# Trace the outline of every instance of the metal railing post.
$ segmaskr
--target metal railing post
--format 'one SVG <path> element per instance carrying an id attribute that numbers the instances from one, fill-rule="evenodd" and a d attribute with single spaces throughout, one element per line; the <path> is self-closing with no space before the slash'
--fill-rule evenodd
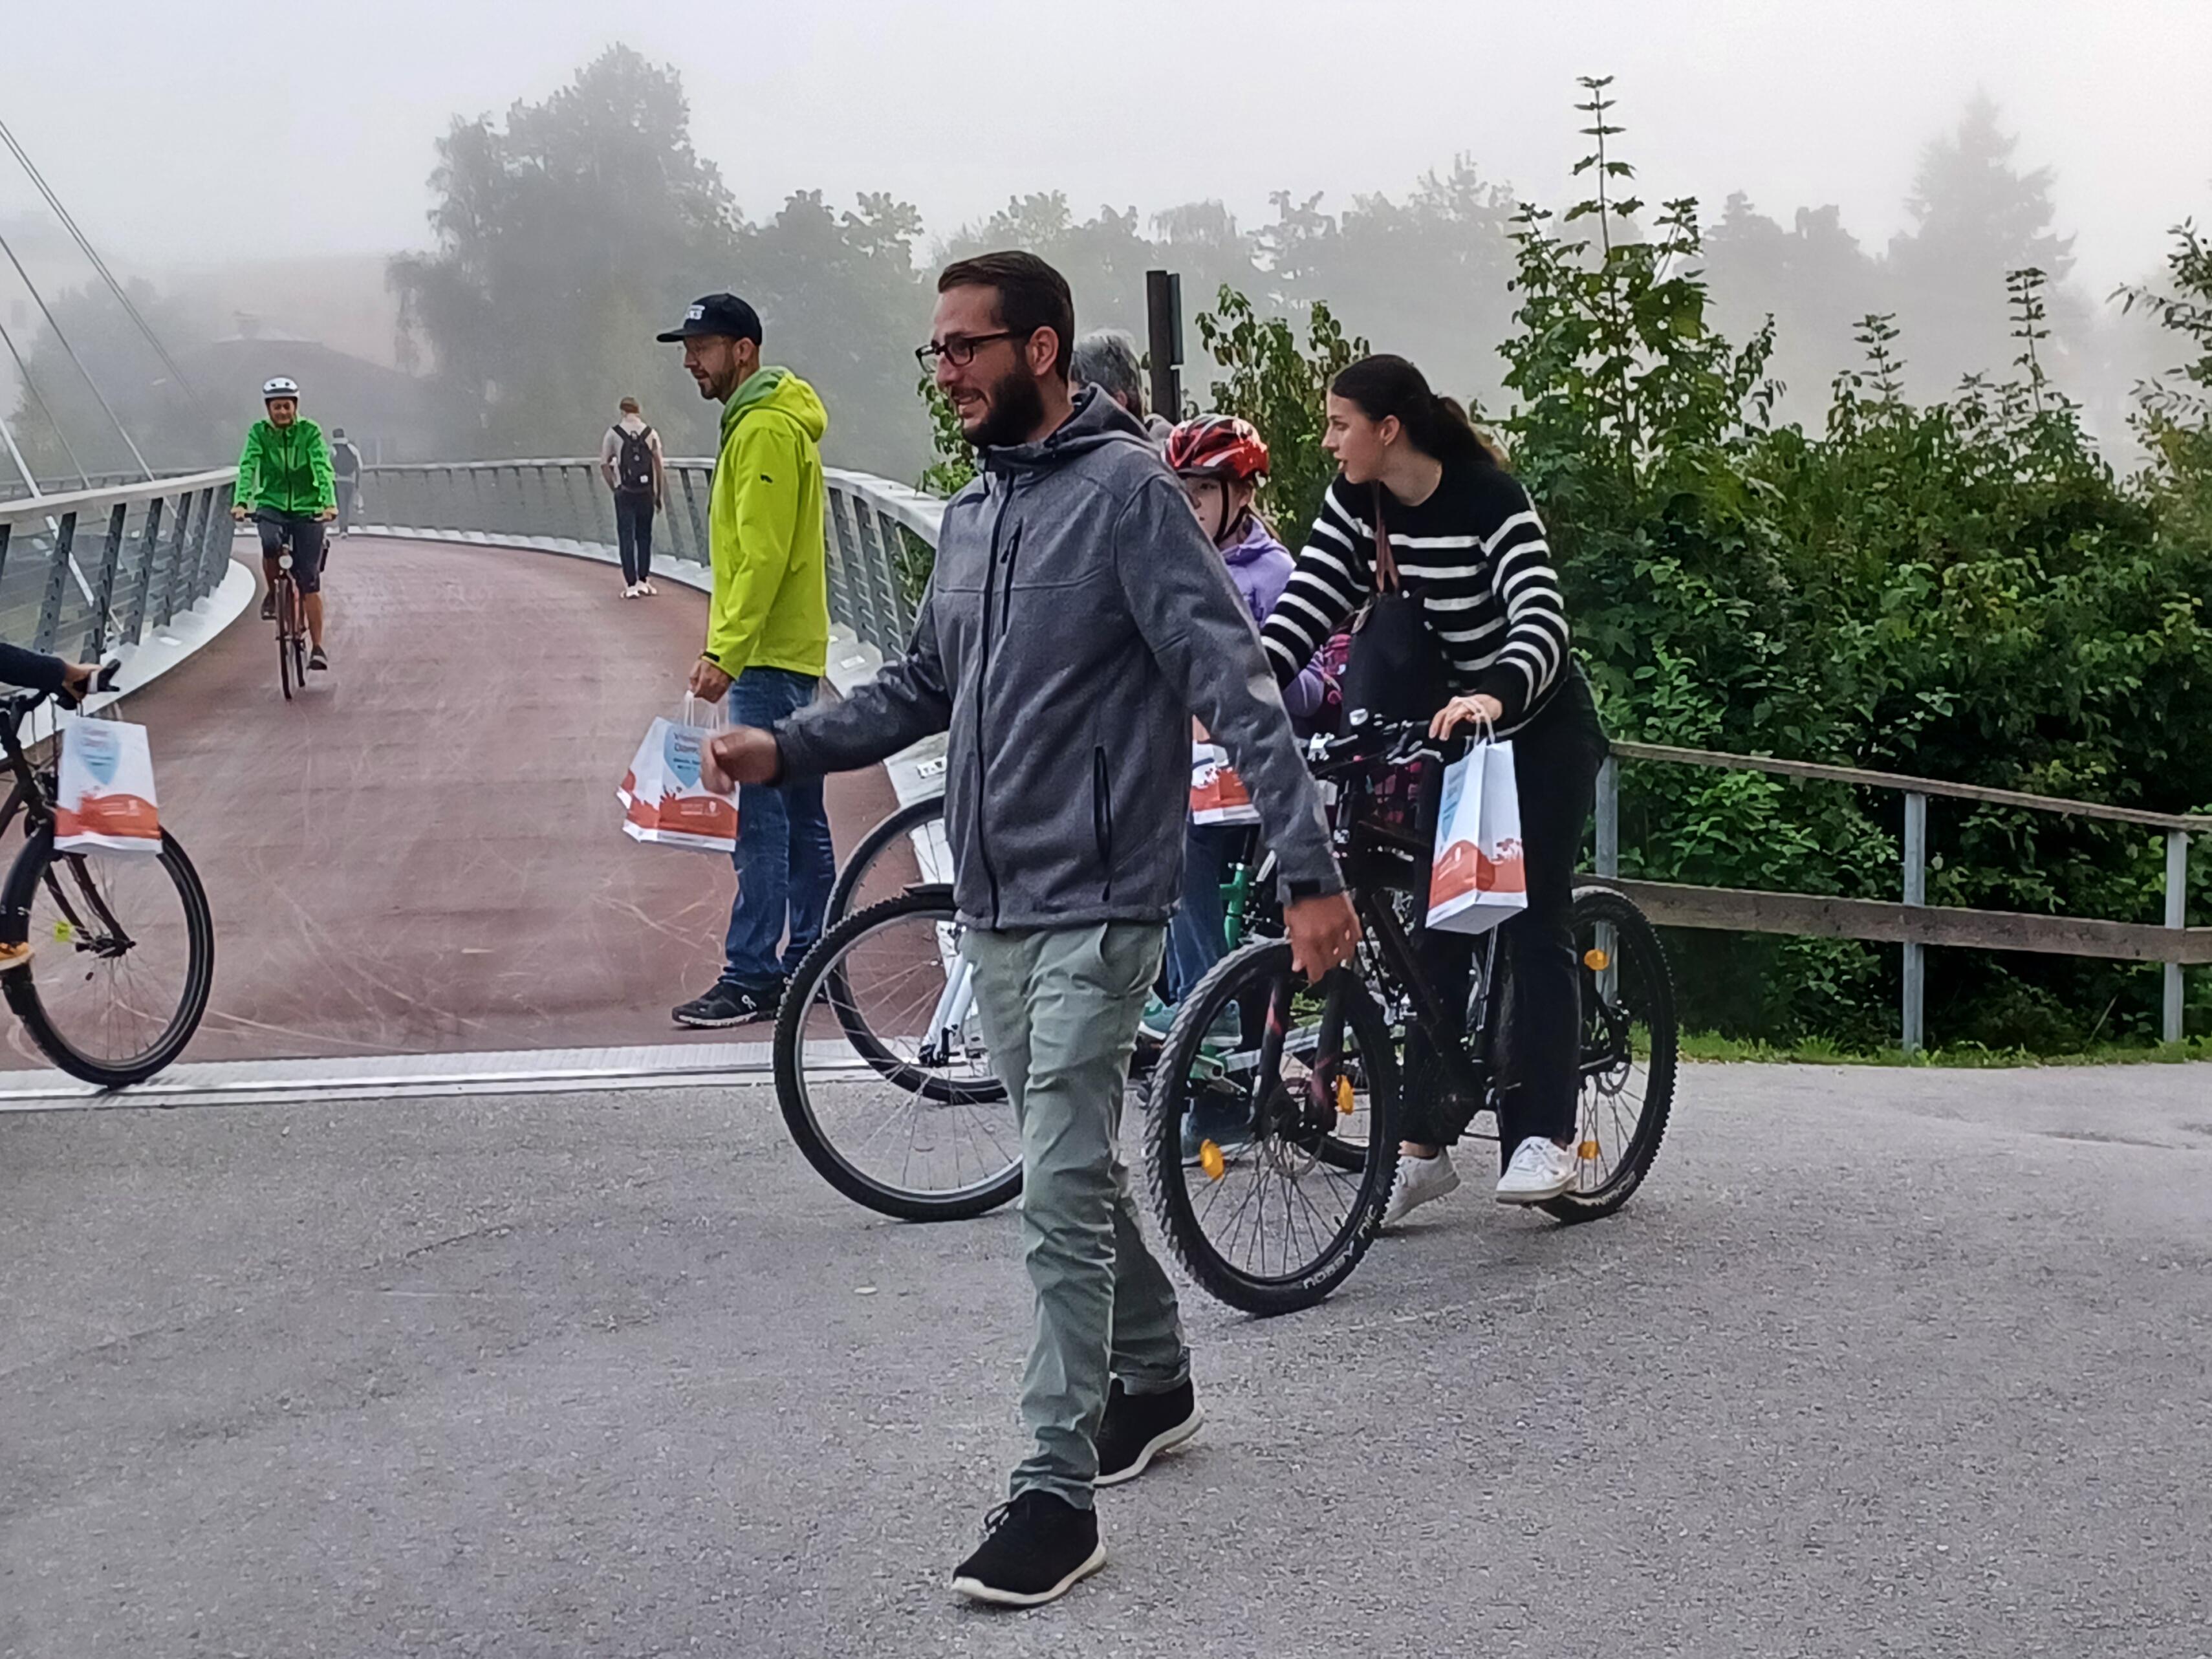
<path id="1" fill-rule="evenodd" d="M 114 583 L 120 562 L 129 515 L 129 504 L 118 501 L 111 510 L 106 537 L 104 543 L 100 578 L 94 591 L 80 659 L 97 660 L 106 640 L 107 622 L 112 602 Z"/>
<path id="2" fill-rule="evenodd" d="M 142 641 L 153 580 L 160 558 L 162 527 L 166 514 L 167 497 L 156 497 L 149 503 L 140 534 L 141 555 L 126 634 L 131 643 Z"/>
<path id="3" fill-rule="evenodd" d="M 1617 758 L 1608 756 L 1601 765 L 1596 781 L 1595 872 L 1602 878 L 1617 878 L 1619 875 L 1620 828 L 1619 813 L 1620 764 Z"/>
<path id="4" fill-rule="evenodd" d="M 687 467 L 681 470 L 687 520 L 690 527 L 696 562 L 711 568 L 712 558 L 710 537 L 706 519 L 702 516 L 695 489 L 695 469 Z"/>
<path id="5" fill-rule="evenodd" d="M 52 562 L 32 648 L 46 653 L 52 651 L 73 552 L 78 514 L 72 510 L 60 516 L 51 552 Z"/>
<path id="6" fill-rule="evenodd" d="M 1928 796 L 1916 792 L 1905 793 L 1903 870 L 1905 904 L 1922 908 L 1926 902 L 1926 848 Z M 1917 939 L 1904 943 L 1902 984 L 1902 1048 L 1907 1055 L 1919 1053 L 1923 1047 L 1924 1034 L 1924 945 Z"/>
<path id="7" fill-rule="evenodd" d="M 2185 929 L 2187 891 L 2189 834 L 2185 830 L 2172 830 L 2166 837 L 2165 926 L 2171 930 Z M 2178 961 L 2163 963 L 2161 1035 L 2163 1042 L 2178 1043 L 2184 1040 L 2184 969 Z"/>

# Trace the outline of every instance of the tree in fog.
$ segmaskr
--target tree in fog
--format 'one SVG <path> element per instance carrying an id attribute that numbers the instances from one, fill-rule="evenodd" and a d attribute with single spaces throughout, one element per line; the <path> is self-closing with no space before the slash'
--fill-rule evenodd
<path id="1" fill-rule="evenodd" d="M 53 294 L 48 301 L 68 347 L 42 319 L 28 342 L 15 334 L 15 345 L 25 356 L 29 384 L 16 375 L 16 401 L 7 420 L 29 465 L 42 481 L 76 483 L 79 472 L 137 476 L 134 458 L 101 403 L 103 398 L 150 465 L 157 469 L 213 465 L 236 456 L 235 433 L 213 428 L 191 389 L 179 385 L 110 289 L 97 284 Z M 143 279 L 132 278 L 125 285 L 134 307 L 166 343 L 204 339 L 212 335 L 212 320 L 187 302 L 159 293 Z M 15 483 L 14 465 L 0 451 L 0 479 Z"/>
<path id="2" fill-rule="evenodd" d="M 1747 196 L 1739 191 L 1728 198 L 1721 217 L 1705 238 L 1705 267 L 1714 322 L 1729 337 L 1748 337 L 1769 314 L 1777 319 L 1777 340 L 1770 372 L 1788 389 L 1778 409 L 1782 416 L 1817 422 L 1828 404 L 1830 386 L 1838 374 L 1857 365 L 1863 355 L 1856 337 L 1863 318 L 1887 308 L 1883 270 L 1842 225 L 1838 208 L 1797 209 L 1790 229 L 1756 210 Z"/>
<path id="3" fill-rule="evenodd" d="M 763 356 L 813 380 L 830 410 L 828 454 L 856 465 L 905 471 L 927 453 L 927 430 L 910 411 L 911 349 L 926 333 L 927 311 L 913 262 L 918 212 L 887 196 L 863 195 L 855 211 L 833 212 L 818 192 L 798 192 L 766 223 L 747 222 L 717 168 L 693 149 L 688 106 L 678 73 L 617 45 L 541 104 L 515 104 L 502 127 L 488 118 L 457 121 L 438 146 L 436 252 L 393 262 L 406 323 L 422 334 L 454 416 L 460 452 L 482 455 L 591 453 L 618 396 L 639 394 L 672 453 L 713 454 L 720 411 L 701 402 L 675 349 L 653 340 L 697 295 L 728 289 L 751 300 L 764 319 Z"/>
<path id="4" fill-rule="evenodd" d="M 2073 266 L 2072 240 L 2053 230 L 2052 169 L 2022 172 L 2012 161 L 2017 139 L 2000 131 L 1996 106 L 1978 94 L 1967 105 L 1956 128 L 1925 146 L 1907 204 L 1913 228 L 1892 240 L 1887 261 L 1901 327 L 1911 383 L 1928 396 L 1947 391 L 1965 374 L 2000 372 L 2010 363 L 2016 348 L 2008 333 L 2003 299 L 2008 272 L 2030 266 L 2042 270 L 2049 286 L 2056 347 L 2062 355 L 2078 348 L 2089 323 L 2086 308 L 2065 285 Z M 2052 368 L 2061 382 L 2071 378 L 2062 361 Z"/>
<path id="5" fill-rule="evenodd" d="M 404 325 L 422 334 L 458 423 L 457 441 L 478 455 L 595 453 L 598 424 L 625 392 L 643 397 L 674 451 L 713 429 L 692 409 L 697 396 L 673 353 L 652 340 L 699 290 L 724 286 L 736 240 L 736 212 L 717 169 L 692 149 L 687 105 L 677 75 L 617 45 L 541 103 L 513 105 L 502 128 L 488 117 L 456 120 L 437 146 L 434 252 L 396 258 L 391 277 L 401 298 Z"/>

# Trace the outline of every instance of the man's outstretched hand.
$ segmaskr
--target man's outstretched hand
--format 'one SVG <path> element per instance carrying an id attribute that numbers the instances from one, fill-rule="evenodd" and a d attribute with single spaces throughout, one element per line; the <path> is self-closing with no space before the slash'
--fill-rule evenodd
<path id="1" fill-rule="evenodd" d="M 782 769 L 780 752 L 773 732 L 757 728 L 736 727 L 714 736 L 702 747 L 701 776 L 708 791 L 726 794 L 740 785 L 765 785 L 774 783 Z"/>
<path id="2" fill-rule="evenodd" d="M 1312 982 L 1350 958 L 1362 935 L 1357 915 L 1347 895 L 1342 893 L 1296 901 L 1285 907 L 1283 918 L 1292 951 L 1293 967 Z"/>

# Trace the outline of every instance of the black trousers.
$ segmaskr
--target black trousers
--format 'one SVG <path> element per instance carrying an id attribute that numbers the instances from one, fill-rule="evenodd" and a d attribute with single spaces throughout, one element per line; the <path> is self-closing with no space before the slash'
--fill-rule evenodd
<path id="1" fill-rule="evenodd" d="M 1527 908 L 1498 929 L 1503 995 L 1498 1056 L 1501 1158 L 1507 1160 L 1523 1139 L 1538 1134 L 1564 1142 L 1576 1133 L 1580 1044 L 1579 967 L 1571 921 L 1573 878 L 1607 744 L 1587 683 L 1575 672 L 1540 716 L 1512 735 L 1528 896 Z M 1405 1140 L 1448 1146 L 1457 1141 L 1477 1103 L 1452 1099 L 1419 1025 L 1407 1035 Z M 1444 1007 L 1459 1011 L 1468 1005 L 1477 937 L 1425 930 L 1415 938 L 1421 963 Z"/>
<path id="2" fill-rule="evenodd" d="M 649 579 L 655 501 L 650 491 L 635 492 L 617 489 L 613 497 L 622 564 L 626 583 L 634 585 Z"/>
<path id="3" fill-rule="evenodd" d="M 356 479 L 341 477 L 335 480 L 335 497 L 338 513 L 337 527 L 339 534 L 349 534 L 352 529 L 357 492 L 357 483 Z"/>

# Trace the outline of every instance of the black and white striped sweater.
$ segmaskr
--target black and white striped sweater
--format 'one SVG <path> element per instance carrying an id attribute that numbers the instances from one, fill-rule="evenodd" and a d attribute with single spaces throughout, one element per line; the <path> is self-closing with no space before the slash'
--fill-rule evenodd
<path id="1" fill-rule="evenodd" d="M 1571 632 L 1542 524 L 1524 489 L 1501 468 L 1479 462 L 1447 463 L 1437 489 L 1416 507 L 1384 495 L 1385 523 L 1403 590 L 1419 598 L 1446 683 L 1454 695 L 1487 694 L 1504 705 L 1498 735 L 1508 735 L 1543 708 L 1568 673 Z M 1279 682 L 1287 684 L 1374 590 L 1373 486 L 1352 486 L 1340 476 L 1331 484 L 1286 587 L 1263 629 L 1262 641 Z"/>

